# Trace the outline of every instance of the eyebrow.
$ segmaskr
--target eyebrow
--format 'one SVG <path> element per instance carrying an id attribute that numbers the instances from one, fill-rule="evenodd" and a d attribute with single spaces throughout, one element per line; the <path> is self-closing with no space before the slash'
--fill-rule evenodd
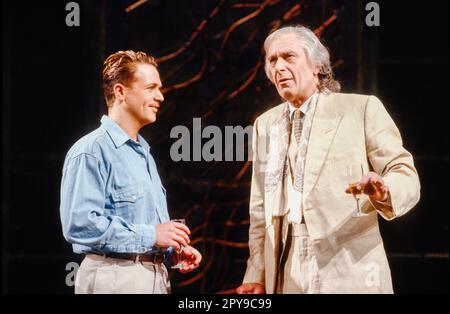
<path id="1" fill-rule="evenodd" d="M 266 58 L 269 60 L 273 59 L 276 55 L 280 55 L 280 56 L 284 57 L 291 54 L 298 55 L 298 53 L 297 53 L 293 50 L 289 49 L 289 50 L 282 51 L 275 54 L 270 55 Z"/>
<path id="2" fill-rule="evenodd" d="M 152 83 L 145 85 L 146 88 L 151 87 L 151 88 L 155 88 L 157 87 L 162 88 L 162 85 L 160 85 L 157 83 Z"/>

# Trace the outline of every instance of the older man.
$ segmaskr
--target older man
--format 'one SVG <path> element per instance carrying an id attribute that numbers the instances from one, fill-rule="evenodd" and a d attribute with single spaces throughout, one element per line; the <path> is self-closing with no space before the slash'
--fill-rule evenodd
<path id="1" fill-rule="evenodd" d="M 254 157 L 250 206 L 249 256 L 247 269 L 242 285 L 236 290 L 240 293 L 393 293 L 390 271 L 378 225 L 378 214 L 386 220 L 391 220 L 408 212 L 419 200 L 420 184 L 411 154 L 403 147 L 399 131 L 381 102 L 374 96 L 338 93 L 341 87 L 334 79 L 327 50 L 311 30 L 301 26 L 282 28 L 268 36 L 264 44 L 266 55 L 266 73 L 285 102 L 258 116 L 254 126 Z M 355 182 L 348 178 L 348 168 L 361 169 Z M 357 183 L 355 189 L 348 188 L 349 183 Z M 362 214 L 355 211 L 359 204 Z M 351 196 L 352 191 L 358 202 Z"/>
<path id="2" fill-rule="evenodd" d="M 179 259 L 183 262 L 180 272 L 189 272 L 198 266 L 201 260 L 201 254 L 189 245 L 189 229 L 182 223 L 169 221 L 165 189 L 162 184 L 149 145 L 138 132 L 142 127 L 156 121 L 157 113 L 164 98 L 161 92 L 162 85 L 154 58 L 146 53 L 128 50 L 116 52 L 108 57 L 104 63 L 103 74 L 104 95 L 108 106 L 108 115 L 102 117 L 100 127 L 75 143 L 67 154 L 64 164 L 61 188 L 61 218 L 64 236 L 73 246 L 73 252 L 86 255 L 77 273 L 75 285 L 75 293 L 170 293 L 170 284 L 166 267 L 171 263 L 171 247 L 179 251 L 183 247 Z"/>

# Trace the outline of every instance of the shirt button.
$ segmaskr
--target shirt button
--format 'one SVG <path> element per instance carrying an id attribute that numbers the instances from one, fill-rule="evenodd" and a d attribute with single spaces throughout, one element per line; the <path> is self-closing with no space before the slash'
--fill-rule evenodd
<path id="1" fill-rule="evenodd" d="M 137 198 L 135 197 L 137 196 L 133 195 L 132 198 L 134 200 Z"/>

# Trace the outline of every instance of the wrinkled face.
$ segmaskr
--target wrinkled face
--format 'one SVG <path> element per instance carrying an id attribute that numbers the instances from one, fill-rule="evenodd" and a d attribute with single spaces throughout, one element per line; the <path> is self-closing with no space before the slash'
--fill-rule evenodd
<path id="1" fill-rule="evenodd" d="M 293 34 L 285 34 L 276 39 L 271 43 L 266 52 L 266 65 L 272 81 L 275 85 L 280 96 L 284 99 L 292 103 L 302 103 L 310 97 L 316 89 L 318 84 L 318 69 L 314 69 L 300 44 L 300 40 Z"/>
<path id="2" fill-rule="evenodd" d="M 147 64 L 138 64 L 134 75 L 135 81 L 129 86 L 125 88 L 125 108 L 129 115 L 137 121 L 142 126 L 155 122 L 157 113 L 161 103 L 164 99 L 164 98 L 161 92 L 162 84 L 157 70 L 154 66 Z"/>

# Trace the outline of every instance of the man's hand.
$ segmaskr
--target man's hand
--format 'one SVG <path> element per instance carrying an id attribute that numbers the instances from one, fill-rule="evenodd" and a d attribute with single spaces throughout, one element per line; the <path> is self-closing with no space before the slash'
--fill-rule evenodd
<path id="1" fill-rule="evenodd" d="M 187 247 L 190 242 L 189 236 L 190 232 L 189 228 L 185 225 L 177 222 L 170 221 L 163 224 L 157 224 L 155 228 L 156 230 L 156 237 L 155 246 L 165 248 L 172 246 L 178 251 L 180 250 L 180 246 Z"/>
<path id="2" fill-rule="evenodd" d="M 256 283 L 244 283 L 236 289 L 236 292 L 239 294 L 265 294 L 265 289 L 264 285 Z"/>
<path id="3" fill-rule="evenodd" d="M 179 271 L 181 273 L 187 273 L 192 271 L 198 267 L 202 259 L 202 256 L 200 252 L 194 248 L 190 246 L 185 246 L 179 254 L 180 259 L 178 261 L 184 264 L 184 267 L 180 268 Z M 174 255 L 176 254 L 178 253 L 174 253 Z"/>
<path id="4" fill-rule="evenodd" d="M 373 172 L 369 172 L 363 176 L 359 182 L 357 186 L 358 190 L 361 190 L 373 200 L 375 201 L 382 202 L 386 201 L 389 195 L 389 189 L 387 185 L 385 185 L 383 180 L 377 173 Z M 347 188 L 346 193 L 350 194 L 351 192 L 349 188 Z"/>

